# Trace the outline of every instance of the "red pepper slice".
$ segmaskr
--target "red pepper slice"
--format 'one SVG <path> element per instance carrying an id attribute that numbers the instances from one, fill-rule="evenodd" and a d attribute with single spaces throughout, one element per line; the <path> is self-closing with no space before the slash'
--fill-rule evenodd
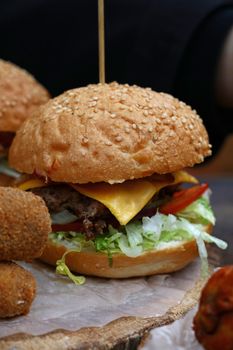
<path id="1" fill-rule="evenodd" d="M 57 232 L 61 231 L 68 232 L 66 231 L 82 232 L 83 230 L 83 224 L 81 222 L 77 221 L 76 222 L 65 224 L 53 224 L 52 227 L 52 232 Z"/>
<path id="2" fill-rule="evenodd" d="M 197 185 L 190 188 L 175 192 L 172 197 L 170 201 L 164 204 L 159 208 L 159 212 L 165 214 L 173 214 L 183 209 L 189 205 L 198 198 L 207 190 L 208 186 L 209 185 L 204 183 L 204 184 Z"/>

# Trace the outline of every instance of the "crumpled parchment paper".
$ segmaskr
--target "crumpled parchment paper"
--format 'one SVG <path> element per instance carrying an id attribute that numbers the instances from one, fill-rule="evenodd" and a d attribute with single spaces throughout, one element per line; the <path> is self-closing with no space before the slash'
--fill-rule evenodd
<path id="1" fill-rule="evenodd" d="M 169 350 L 173 349 L 174 350 L 203 350 L 203 348 L 198 342 L 195 337 L 195 335 L 192 329 L 193 319 L 197 311 L 197 307 L 196 307 L 190 311 L 181 319 L 176 321 L 169 325 L 157 328 L 151 331 L 147 339 L 144 343 L 144 346 L 140 347 L 140 350 L 154 350 L 158 349 Z"/>
<path id="2" fill-rule="evenodd" d="M 0 337 L 2 337 L 21 332 L 36 335 L 43 334 L 58 329 L 77 330 L 83 327 L 101 326 L 111 321 L 123 316 L 135 316 L 146 317 L 162 315 L 172 306 L 177 305 L 182 299 L 186 291 L 192 288 L 199 277 L 200 271 L 200 263 L 198 259 L 182 271 L 167 275 L 152 276 L 144 278 L 123 279 L 119 280 L 95 278 L 87 277 L 84 285 L 78 286 L 74 285 L 68 278 L 55 274 L 54 268 L 50 267 L 38 262 L 31 264 L 21 264 L 27 269 L 31 271 L 37 280 L 37 296 L 28 315 L 6 320 L 0 320 Z"/>

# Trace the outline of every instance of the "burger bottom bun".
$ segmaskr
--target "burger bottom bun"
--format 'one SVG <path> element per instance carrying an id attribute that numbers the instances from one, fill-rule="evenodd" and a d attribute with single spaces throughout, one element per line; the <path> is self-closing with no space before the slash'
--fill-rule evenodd
<path id="1" fill-rule="evenodd" d="M 107 254 L 91 251 L 72 252 L 66 255 L 65 260 L 68 267 L 74 272 L 87 275 L 110 278 L 124 278 L 144 276 L 156 274 L 168 273 L 179 270 L 186 266 L 198 256 L 198 252 L 195 240 L 176 243 L 167 248 L 163 248 L 145 252 L 139 256 L 132 258 L 122 254 L 114 254 L 112 257 L 112 261 L 111 265 Z M 64 246 L 48 241 L 47 245 L 39 259 L 51 265 L 56 265 L 56 261 L 59 260 L 68 249 Z M 208 225 L 208 232 L 210 232 L 212 227 Z"/>

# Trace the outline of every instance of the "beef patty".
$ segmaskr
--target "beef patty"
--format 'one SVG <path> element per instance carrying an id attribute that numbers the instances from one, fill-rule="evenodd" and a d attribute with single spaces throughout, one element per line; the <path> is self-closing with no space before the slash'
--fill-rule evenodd
<path id="1" fill-rule="evenodd" d="M 82 223 L 83 227 L 83 233 L 86 235 L 87 239 L 92 239 L 95 235 L 99 234 L 103 234 L 107 227 L 106 218 L 113 216 L 108 209 L 101 203 L 95 200 L 85 196 L 81 194 L 68 185 L 60 184 L 58 185 L 50 185 L 46 187 L 36 188 L 31 190 L 34 194 L 38 195 L 43 198 L 51 214 L 60 212 L 64 210 L 68 210 L 76 215 L 78 220 Z"/>

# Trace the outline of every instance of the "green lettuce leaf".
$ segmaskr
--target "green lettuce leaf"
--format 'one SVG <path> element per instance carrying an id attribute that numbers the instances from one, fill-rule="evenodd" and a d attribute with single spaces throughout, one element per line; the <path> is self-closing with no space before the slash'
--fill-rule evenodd
<path id="1" fill-rule="evenodd" d="M 212 224 L 213 226 L 215 223 L 215 218 L 207 197 L 201 197 L 195 201 L 184 209 L 176 214 L 177 216 L 182 217 L 193 223 L 200 223 L 204 225 Z"/>
<path id="2" fill-rule="evenodd" d="M 207 223 L 214 223 L 215 221 L 207 196 L 200 198 L 189 206 L 184 210 L 179 212 L 176 216 L 171 214 L 165 215 L 158 212 L 153 217 L 143 217 L 141 221 L 131 222 L 125 226 L 121 226 L 117 229 L 109 225 L 107 234 L 97 236 L 93 241 L 86 241 L 83 234 L 75 232 L 63 232 L 53 233 L 49 236 L 55 243 L 58 242 L 64 244 L 72 249 L 87 249 L 91 248 L 98 252 L 106 253 L 109 258 L 109 263 L 111 264 L 113 254 L 122 253 L 130 257 L 136 257 L 149 250 L 158 249 L 171 246 L 177 243 L 189 241 L 195 239 L 197 244 L 198 250 L 202 263 L 202 275 L 206 274 L 208 270 L 207 251 L 204 242 L 216 244 L 220 249 L 226 249 L 227 243 L 209 234 L 205 231 Z"/>

